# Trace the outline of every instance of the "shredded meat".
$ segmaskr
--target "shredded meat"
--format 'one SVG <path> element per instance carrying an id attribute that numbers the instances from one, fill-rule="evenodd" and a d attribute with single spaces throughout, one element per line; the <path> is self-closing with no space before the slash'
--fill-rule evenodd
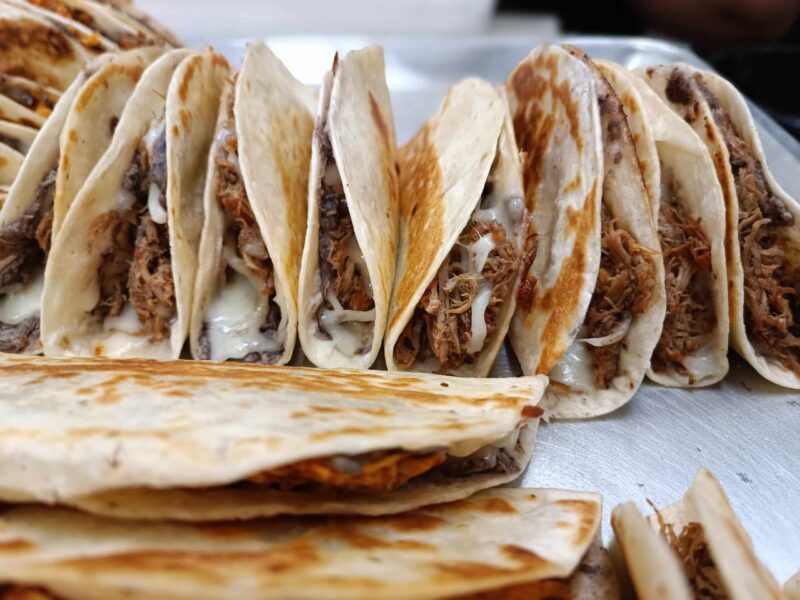
<path id="1" fill-rule="evenodd" d="M 632 235 L 618 226 L 616 221 L 604 205 L 602 215 L 601 263 L 595 288 L 585 321 L 588 339 L 607 336 L 630 320 L 635 315 L 643 312 L 650 306 L 655 277 L 655 268 L 650 258 L 651 252 L 636 242 Z M 619 361 L 623 346 L 623 340 L 603 347 L 588 346 L 595 364 L 595 379 L 598 386 L 607 388 L 619 372 Z"/>
<path id="2" fill-rule="evenodd" d="M 115 211 L 110 211 L 99 216 L 92 224 L 89 236 L 90 244 L 109 235 L 109 244 L 102 254 L 98 275 L 100 297 L 91 314 L 103 319 L 108 316 L 119 316 L 128 298 L 128 278 L 130 266 L 133 258 L 136 230 L 137 212 L 135 208 L 121 214 Z"/>
<path id="3" fill-rule="evenodd" d="M 715 123 L 720 129 L 729 154 L 739 206 L 738 237 L 741 250 L 741 262 L 744 273 L 744 321 L 749 340 L 758 353 L 776 360 L 786 368 L 800 376 L 800 267 L 792 265 L 787 255 L 786 230 L 795 224 L 793 216 L 781 199 L 774 195 L 765 178 L 763 166 L 750 150 L 718 100 L 699 75 L 695 78 L 699 88 L 709 102 Z"/>
<path id="4" fill-rule="evenodd" d="M 15 353 L 32 353 L 37 351 L 40 334 L 40 323 L 39 314 L 28 317 L 17 324 L 12 324 L 0 323 L 0 352 Z"/>
<path id="5" fill-rule="evenodd" d="M 672 369 L 681 374 L 687 374 L 683 361 L 703 346 L 716 322 L 712 299 L 711 247 L 701 227 L 700 219 L 693 219 L 687 216 L 683 208 L 674 200 L 675 190 L 671 187 L 672 198 L 662 198 L 659 214 L 659 232 L 665 267 L 665 280 L 667 303 L 666 316 L 661 336 L 653 355 L 652 366 L 657 372 Z"/>
<path id="6" fill-rule="evenodd" d="M 263 472 L 251 477 L 250 481 L 260 484 L 277 486 L 281 489 L 290 489 L 313 482 L 320 483 L 327 487 L 362 492 L 385 492 L 397 489 L 410 479 L 428 471 L 445 461 L 446 455 L 443 451 L 420 454 L 414 454 L 399 450 L 384 452 L 377 452 L 351 457 L 340 457 L 311 459 Z"/>
<path id="7" fill-rule="evenodd" d="M 681 530 L 680 534 L 676 534 L 673 525 L 665 521 L 661 513 L 650 503 L 654 508 L 659 527 L 660 533 L 670 545 L 677 556 L 692 589 L 694 598 L 706 598 L 714 600 L 727 600 L 728 596 L 706 542 L 702 525 L 696 522 L 690 522 Z"/>
<path id="8" fill-rule="evenodd" d="M 57 596 L 42 588 L 23 585 L 10 585 L 6 586 L 0 586 L 0 600 L 58 600 L 62 597 Z"/>
<path id="9" fill-rule="evenodd" d="M 421 298 L 412 318 L 401 333 L 393 351 L 395 360 L 400 367 L 408 368 L 419 358 L 424 359 L 433 354 L 441 365 L 440 371 L 445 372 L 459 367 L 466 362 L 473 362 L 477 355 L 468 352 L 472 331 L 472 319 L 471 308 L 482 282 L 474 275 L 465 271 L 464 264 L 469 262 L 465 248 L 484 236 L 491 236 L 496 246 L 491 250 L 480 274 L 481 279 L 493 286 L 488 307 L 484 315 L 487 330 L 486 340 L 490 339 L 495 332 L 498 313 L 512 289 L 513 281 L 521 262 L 519 252 L 507 238 L 504 228 L 496 221 L 469 221 L 459 238 L 459 244 L 455 245 Z"/>
<path id="10" fill-rule="evenodd" d="M 536 278 L 531 272 L 531 268 L 535 260 L 538 249 L 538 235 L 533 231 L 534 225 L 532 221 L 529 226 L 529 231 L 526 236 L 524 250 L 524 260 L 520 271 L 521 276 L 517 294 L 517 302 L 521 309 L 527 311 L 532 308 L 533 302 L 535 296 L 538 283 Z"/>
<path id="11" fill-rule="evenodd" d="M 147 326 L 149 335 L 155 340 L 160 340 L 169 336 L 169 324 L 176 311 L 175 296 L 167 227 L 166 224 L 156 224 L 146 211 L 140 217 L 134 245 L 133 259 L 130 265 L 127 284 L 130 301 L 141 321 Z"/>

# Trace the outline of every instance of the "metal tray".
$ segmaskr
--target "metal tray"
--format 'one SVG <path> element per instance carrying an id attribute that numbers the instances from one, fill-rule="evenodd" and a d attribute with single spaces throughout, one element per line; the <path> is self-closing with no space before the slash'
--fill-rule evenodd
<path id="1" fill-rule="evenodd" d="M 756 552 L 781 582 L 800 568 L 800 520 L 797 509 L 800 504 L 800 394 L 764 382 L 746 363 L 732 354 L 730 375 L 721 384 L 698 390 L 682 390 L 660 387 L 646 381 L 630 404 L 609 416 L 591 421 L 551 423 L 540 427 L 534 459 L 519 483 L 525 485 L 597 490 L 603 493 L 605 510 L 604 539 L 612 537 L 608 520 L 610 510 L 621 501 L 634 500 L 646 511 L 645 497 L 662 506 L 680 498 L 700 466 L 708 467 L 722 482 L 735 510 L 754 540 Z M 399 142 L 406 141 L 435 110 L 450 85 L 471 74 L 500 84 L 518 61 L 543 39 L 433 39 L 334 37 L 275 37 L 267 41 L 299 79 L 316 86 L 330 65 L 333 54 L 377 42 L 383 44 Z M 705 69 L 710 67 L 684 47 L 640 38 L 573 37 L 562 39 L 583 49 L 592 57 L 612 59 L 628 67 L 683 61 Z M 769 164 L 781 185 L 794 197 L 800 199 L 800 144 L 751 103 Z M 244 42 L 223 39 L 214 45 L 238 65 L 244 50 Z M 495 368 L 495 374 L 513 374 L 513 360 L 504 349 Z"/>

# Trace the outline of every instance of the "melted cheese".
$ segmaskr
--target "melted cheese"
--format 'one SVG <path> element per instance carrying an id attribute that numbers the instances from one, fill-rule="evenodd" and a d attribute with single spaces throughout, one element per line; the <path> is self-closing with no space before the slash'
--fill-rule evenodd
<path id="1" fill-rule="evenodd" d="M 283 345 L 279 339 L 265 336 L 260 330 L 267 317 L 269 307 L 268 298 L 259 292 L 246 277 L 237 272 L 217 291 L 209 307 L 206 317 L 211 353 L 210 360 L 219 361 L 244 358 L 250 352 L 281 352 Z"/>
<path id="2" fill-rule="evenodd" d="M 161 192 L 157 184 L 153 182 L 151 182 L 148 195 L 148 209 L 152 220 L 158 224 L 167 224 L 167 213 L 161 202 Z"/>
<path id="3" fill-rule="evenodd" d="M 594 373 L 594 360 L 586 344 L 576 340 L 567 350 L 562 358 L 549 374 L 550 379 L 564 384 L 577 391 L 590 391 L 596 388 Z"/>
<path id="4" fill-rule="evenodd" d="M 468 348 L 468 353 L 478 353 L 483 347 L 486 339 L 487 331 L 485 319 L 485 313 L 488 307 L 492 292 L 492 286 L 482 284 L 471 307 L 471 336 Z"/>
<path id="5" fill-rule="evenodd" d="M 157 140 L 164 132 L 166 125 L 166 121 L 163 116 L 163 115 L 152 123 L 150 128 L 144 137 L 144 143 L 150 155 L 152 154 L 152 150 Z"/>
<path id="6" fill-rule="evenodd" d="M 141 335 L 141 324 L 138 315 L 130 302 L 126 302 L 122 310 L 118 316 L 107 316 L 103 322 L 103 330 L 110 332 L 116 332 L 125 333 L 131 335 Z"/>
<path id="7" fill-rule="evenodd" d="M 39 313 L 40 309 L 43 284 L 44 277 L 43 270 L 40 269 L 27 283 L 24 287 L 16 291 L 4 294 L 0 299 L 0 322 L 11 325 L 17 325 L 26 319 Z"/>
<path id="8" fill-rule="evenodd" d="M 326 298 L 332 309 L 322 307 L 319 312 L 319 320 L 332 339 L 334 345 L 339 352 L 353 356 L 363 349 L 368 342 L 372 331 L 375 317 L 375 308 L 368 311 L 359 311 L 344 309 L 334 294 L 330 292 Z"/>
<path id="9" fill-rule="evenodd" d="M 484 267 L 491 251 L 495 248 L 495 244 L 491 236 L 483 236 L 468 246 L 468 251 L 470 256 L 471 268 L 472 272 L 476 274 L 480 274 Z"/>

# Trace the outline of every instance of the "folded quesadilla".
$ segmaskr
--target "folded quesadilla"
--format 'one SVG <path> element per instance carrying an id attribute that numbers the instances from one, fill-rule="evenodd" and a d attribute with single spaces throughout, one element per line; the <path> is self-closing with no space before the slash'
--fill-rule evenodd
<path id="1" fill-rule="evenodd" d="M 130 0 L 100 0 L 103 4 L 113 8 L 116 15 L 123 15 L 126 21 L 135 23 L 167 44 L 174 47 L 180 47 L 184 45 L 173 32 L 146 13 Z"/>
<path id="2" fill-rule="evenodd" d="M 737 519 L 719 483 L 707 470 L 701 468 L 683 499 L 645 519 L 631 501 L 617 506 L 612 513 L 612 525 L 629 575 L 638 597 L 679 599 L 702 598 L 741 600 L 783 598 L 780 589 L 773 577 L 755 556 L 750 538 Z"/>
<path id="3" fill-rule="evenodd" d="M 189 319 L 203 216 L 202 201 L 208 152 L 218 109 L 218 101 L 229 67 L 223 58 L 210 50 L 200 53 L 174 49 L 163 55 L 145 70 L 117 122 L 110 146 L 79 191 L 54 242 L 46 269 L 42 305 L 42 341 L 45 354 L 60 355 L 178 357 L 188 333 Z"/>
<path id="4" fill-rule="evenodd" d="M 39 352 L 40 308 L 44 272 L 52 242 L 68 206 L 65 196 L 65 182 L 74 181 L 73 188 L 81 184 L 110 142 L 112 132 L 126 101 L 143 70 L 161 51 L 156 49 L 140 49 L 126 53 L 101 57 L 79 75 L 62 97 L 53 114 L 39 133 L 19 171 L 0 216 L 0 351 L 18 353 Z M 97 127 L 100 122 L 109 125 Z"/>
<path id="5" fill-rule="evenodd" d="M 291 359 L 297 335 L 297 286 L 306 220 L 306 202 L 315 98 L 313 91 L 296 80 L 265 44 L 249 44 L 240 72 L 230 79 L 222 94 L 214 139 L 209 156 L 204 202 L 205 219 L 200 246 L 198 274 L 194 294 L 190 340 L 193 358 L 221 361 L 230 360 L 284 365 Z"/>
<path id="6" fill-rule="evenodd" d="M 45 117 L 12 100 L 12 99 L 4 95 L 0 95 L 0 121 L 21 125 L 36 129 L 40 128 L 45 123 Z"/>
<path id="7" fill-rule="evenodd" d="M 523 198 L 518 154 L 504 94 L 484 81 L 469 78 L 451 89 L 438 111 L 400 151 L 401 207 L 401 236 L 398 250 L 397 273 L 385 344 L 385 356 L 388 369 L 444 373 L 483 377 L 487 376 L 505 336 L 514 310 L 519 271 L 527 258 L 523 244 L 528 225 L 528 217 Z"/>
<path id="8" fill-rule="evenodd" d="M 9 7 L 16 8 L 58 28 L 90 52 L 97 54 L 105 52 L 119 50 L 119 46 L 114 42 L 80 22 L 72 19 L 69 15 L 59 11 L 48 10 L 26 0 L 3 0 L 3 4 Z"/>
<path id="9" fill-rule="evenodd" d="M 23 155 L 27 154 L 38 132 L 35 128 L 3 120 L 0 120 L 0 142 Z"/>
<path id="10" fill-rule="evenodd" d="M 90 512 L 128 518 L 196 520 L 242 519 L 286 513 L 386 514 L 466 497 L 476 491 L 514 480 L 528 464 L 540 410 L 536 405 L 547 382 L 544 376 L 498 379 L 462 379 L 371 371 L 331 370 L 211 362 L 73 359 L 1 356 L 0 365 L 0 501 L 68 504 Z"/>
<path id="11" fill-rule="evenodd" d="M 602 550 L 592 543 L 601 521 L 601 502 L 598 494 L 550 489 L 502 489 L 482 492 L 466 500 L 429 507 L 391 517 L 301 518 L 262 520 L 257 522 L 197 525 L 115 521 L 61 509 L 26 507 L 7 509 L 0 516 L 0 585 L 0 597 L 9 598 L 154 599 L 281 598 L 389 598 L 406 599 L 499 597 L 491 594 L 512 584 L 528 591 L 526 598 L 615 598 L 601 591 L 614 587 L 613 574 L 603 560 Z M 578 592 L 583 584 L 584 594 L 561 594 L 571 587 Z"/>
<path id="12" fill-rule="evenodd" d="M 657 225 L 665 266 L 666 316 L 660 338 L 652 357 L 648 376 L 659 384 L 695 387 L 713 384 L 722 379 L 728 371 L 727 351 L 729 330 L 727 276 L 725 260 L 725 211 L 722 191 L 716 178 L 712 160 L 704 144 L 686 123 L 671 111 L 643 81 L 620 66 L 609 62 L 598 62 L 598 66 L 622 101 L 645 178 L 651 209 Z"/>
<path id="13" fill-rule="evenodd" d="M 0 95 L 5 98 L 28 110 L 38 116 L 41 124 L 50 115 L 60 96 L 60 92 L 52 88 L 40 84 L 27 78 L 4 74 L 0 74 Z M 7 116 L 2 117 L 7 120 Z"/>
<path id="14" fill-rule="evenodd" d="M 593 270 L 592 246 L 587 239 L 600 233 L 599 269 L 588 306 L 575 339 L 549 373 L 550 383 L 545 404 L 555 418 L 585 418 L 605 414 L 628 402 L 641 383 L 661 332 L 665 311 L 663 263 L 636 150 L 620 100 L 592 61 L 576 48 L 545 46 L 535 50 L 512 73 L 509 80 L 518 98 L 540 95 L 541 81 L 548 81 L 553 99 L 538 110 L 562 111 L 561 105 L 567 106 L 567 113 L 584 114 L 597 111 L 585 129 L 576 129 L 570 138 L 549 142 L 550 128 L 556 117 L 543 117 L 531 108 L 517 111 L 515 121 L 517 136 L 524 140 L 521 152 L 538 153 L 538 144 L 555 143 L 565 146 L 563 152 L 572 153 L 586 145 L 598 142 L 588 134 L 596 130 L 588 125 L 599 119 L 602 142 L 602 195 L 600 203 L 595 202 L 596 185 L 579 210 L 571 207 L 563 208 L 565 190 L 577 184 L 572 181 L 562 188 L 556 177 L 534 197 L 534 202 L 555 201 L 554 222 L 541 227 L 557 239 L 555 261 L 562 260 L 557 282 L 546 295 L 537 295 L 532 299 L 552 311 L 552 301 L 563 307 L 547 317 L 540 339 L 564 339 L 574 335 L 563 329 L 567 318 L 570 323 L 588 288 L 585 270 Z M 573 246 L 562 244 L 564 234 L 574 236 Z M 578 170 L 575 182 L 582 183 L 585 175 Z M 570 132 L 582 122 L 572 119 Z M 593 81 L 592 87 L 584 83 L 587 77 Z M 565 252 L 571 252 L 571 258 L 563 259 Z M 533 174 L 534 183 L 541 176 Z"/>
<path id="15" fill-rule="evenodd" d="M 376 360 L 383 340 L 394 274 L 397 239 L 398 198 L 394 123 L 386 80 L 382 47 L 372 46 L 348 54 L 340 61 L 336 56 L 332 69 L 323 80 L 314 132 L 308 198 L 308 218 L 300 279 L 299 320 L 298 330 L 304 355 L 317 366 L 369 368 Z"/>
<path id="16" fill-rule="evenodd" d="M 698 71 L 686 64 L 646 69 L 638 73 L 674 110 L 686 120 L 705 143 L 714 159 L 727 210 L 726 244 L 732 346 L 763 376 L 774 383 L 792 388 L 800 388 L 800 245 L 800 205 L 781 188 L 768 169 L 756 128 L 743 97 L 730 83 L 711 73 Z"/>

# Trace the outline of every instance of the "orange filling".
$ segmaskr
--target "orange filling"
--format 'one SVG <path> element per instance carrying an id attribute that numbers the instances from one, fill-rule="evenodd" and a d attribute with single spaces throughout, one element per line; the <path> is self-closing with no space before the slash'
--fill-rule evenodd
<path id="1" fill-rule="evenodd" d="M 335 468 L 327 458 L 316 458 L 261 472 L 249 478 L 249 481 L 266 485 L 276 485 L 281 489 L 290 489 L 297 486 L 313 482 L 322 484 L 328 487 L 352 491 L 373 492 L 385 492 L 395 490 L 412 478 L 427 472 L 443 462 L 446 457 L 446 452 L 438 452 L 420 455 L 402 451 L 397 451 L 385 455 L 371 462 L 360 463 L 360 473 L 346 473 Z"/>

